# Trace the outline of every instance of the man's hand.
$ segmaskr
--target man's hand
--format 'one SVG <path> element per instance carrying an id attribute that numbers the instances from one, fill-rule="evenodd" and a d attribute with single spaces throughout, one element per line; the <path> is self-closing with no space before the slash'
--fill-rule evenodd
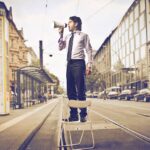
<path id="1" fill-rule="evenodd" d="M 58 28 L 58 31 L 60 35 L 62 35 L 64 31 L 64 28 Z"/>
<path id="2" fill-rule="evenodd" d="M 92 70 L 91 67 L 87 67 L 86 70 L 86 75 L 91 75 Z"/>

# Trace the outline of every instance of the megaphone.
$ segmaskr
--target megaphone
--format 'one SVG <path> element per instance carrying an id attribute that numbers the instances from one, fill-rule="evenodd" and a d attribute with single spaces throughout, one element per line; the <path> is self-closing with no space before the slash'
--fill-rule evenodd
<path id="1" fill-rule="evenodd" d="M 55 21 L 53 23 L 53 28 L 66 28 L 67 26 L 67 24 L 66 23 L 62 24 L 64 23 L 60 23 Z"/>

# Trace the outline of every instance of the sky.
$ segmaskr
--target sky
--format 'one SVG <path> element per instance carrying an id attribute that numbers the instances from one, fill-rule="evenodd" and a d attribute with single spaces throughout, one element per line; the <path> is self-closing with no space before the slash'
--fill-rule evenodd
<path id="1" fill-rule="evenodd" d="M 36 54 L 39 56 L 39 40 L 43 40 L 43 45 L 44 51 L 43 55 L 44 63 L 45 67 L 52 73 L 56 75 L 60 80 L 61 85 L 65 88 L 66 86 L 66 57 L 67 53 L 66 50 L 60 51 L 58 49 L 58 41 L 59 35 L 57 29 L 53 29 L 53 20 L 62 23 L 67 23 L 70 16 L 74 16 L 75 15 L 81 17 L 82 21 L 82 31 L 88 34 L 90 38 L 91 44 L 94 50 L 98 50 L 98 49 L 106 38 L 112 31 L 120 22 L 123 16 L 126 12 L 134 0 L 2 0 L 6 5 L 8 9 L 12 6 L 13 19 L 16 25 L 19 30 L 23 27 L 24 37 L 26 41 L 26 45 L 33 48 Z M 69 34 L 67 27 L 64 34 Z M 52 57 L 49 57 L 49 53 L 53 55 Z"/>

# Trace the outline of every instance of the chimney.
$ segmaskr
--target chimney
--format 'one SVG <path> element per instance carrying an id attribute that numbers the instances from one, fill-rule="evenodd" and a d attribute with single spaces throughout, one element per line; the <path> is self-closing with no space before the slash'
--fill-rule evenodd
<path id="1" fill-rule="evenodd" d="M 9 10 L 9 17 L 12 21 L 13 20 L 12 11 L 12 7 L 10 7 Z"/>

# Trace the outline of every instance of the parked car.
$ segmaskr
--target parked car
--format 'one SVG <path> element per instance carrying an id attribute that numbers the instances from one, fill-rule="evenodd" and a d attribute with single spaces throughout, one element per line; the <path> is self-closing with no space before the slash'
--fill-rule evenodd
<path id="1" fill-rule="evenodd" d="M 98 92 L 93 92 L 93 98 L 98 98 Z"/>
<path id="2" fill-rule="evenodd" d="M 108 91 L 105 90 L 103 91 L 98 94 L 98 98 L 103 99 L 105 100 L 107 97 Z"/>
<path id="3" fill-rule="evenodd" d="M 137 92 L 135 90 L 127 89 L 125 90 L 123 90 L 118 96 L 119 101 L 120 100 L 123 99 L 128 100 L 133 99 L 135 94 L 137 94 Z"/>
<path id="4" fill-rule="evenodd" d="M 137 101 L 141 100 L 145 101 L 149 100 L 150 94 L 150 90 L 146 88 L 147 89 L 142 89 L 138 92 L 139 93 L 134 95 L 134 100 Z"/>
<path id="5" fill-rule="evenodd" d="M 150 94 L 146 94 L 144 98 L 144 102 L 150 102 Z"/>
<path id="6" fill-rule="evenodd" d="M 89 91 L 87 92 L 86 93 L 86 97 L 88 98 L 92 98 L 93 96 L 93 94 Z"/>
<path id="7" fill-rule="evenodd" d="M 110 91 L 107 96 L 108 99 L 117 99 L 118 97 L 118 92 L 114 91 Z"/>

